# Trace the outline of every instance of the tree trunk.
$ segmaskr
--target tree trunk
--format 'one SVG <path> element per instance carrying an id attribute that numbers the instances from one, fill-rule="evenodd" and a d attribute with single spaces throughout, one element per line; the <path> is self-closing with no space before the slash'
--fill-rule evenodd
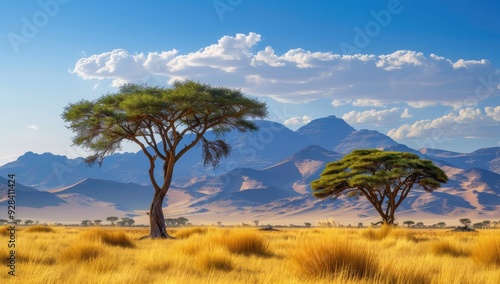
<path id="1" fill-rule="evenodd" d="M 159 190 L 161 191 L 156 191 L 150 208 L 150 212 L 149 216 L 150 220 L 150 233 L 149 237 L 153 239 L 160 238 L 175 238 L 168 235 L 166 229 L 165 220 L 162 208 L 163 201 L 166 194 L 166 191 L 164 194 L 163 190 Z"/>
<path id="2" fill-rule="evenodd" d="M 385 214 L 380 214 L 384 223 L 389 225 L 393 225 L 395 220 L 394 216 L 394 212 L 392 209 L 387 215 Z"/>

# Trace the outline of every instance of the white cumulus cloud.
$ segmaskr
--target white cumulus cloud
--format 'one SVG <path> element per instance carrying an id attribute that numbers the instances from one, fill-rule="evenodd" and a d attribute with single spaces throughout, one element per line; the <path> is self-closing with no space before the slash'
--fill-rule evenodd
<path id="1" fill-rule="evenodd" d="M 352 102 L 351 100 L 342 100 L 334 99 L 331 104 L 333 105 L 331 106 L 337 107 L 348 104 Z"/>
<path id="2" fill-rule="evenodd" d="M 414 116 L 409 113 L 409 109 L 407 108 L 406 107 L 401 115 L 401 118 L 411 118 Z"/>
<path id="3" fill-rule="evenodd" d="M 389 123 L 393 123 L 396 121 L 398 121 L 401 115 L 399 109 L 400 108 L 391 108 L 393 109 L 376 110 L 374 109 L 361 112 L 355 111 L 351 111 L 343 115 L 342 117 L 347 123 L 352 124 L 371 124 L 380 125 Z"/>
<path id="4" fill-rule="evenodd" d="M 412 124 L 405 124 L 399 127 L 390 130 L 387 135 L 394 139 L 417 138 L 425 139 L 430 138 L 475 137 L 497 137 L 500 132 L 500 124 L 497 122 L 500 121 L 500 107 L 486 107 L 484 111 L 478 108 L 468 107 L 455 112 L 450 113 L 432 120 L 429 119 L 416 121 Z"/>
<path id="5" fill-rule="evenodd" d="M 495 106 L 497 107 L 487 107 L 485 108 L 486 116 L 491 118 L 492 119 L 496 121 L 500 121 L 500 106 Z"/>
<path id="6" fill-rule="evenodd" d="M 468 97 L 476 95 L 481 100 L 500 94 L 500 71 L 486 59 L 461 59 L 454 61 L 434 54 L 426 55 L 421 52 L 401 49 L 390 54 L 372 55 L 364 54 L 348 55 L 306 50 L 299 48 L 290 49 L 278 55 L 272 46 L 259 47 L 262 36 L 252 32 L 248 34 L 237 34 L 233 36 L 224 36 L 212 45 L 201 47 L 195 52 L 182 53 L 175 49 L 157 52 L 131 53 L 123 49 L 119 49 L 84 57 L 77 61 L 71 72 L 87 80 L 111 80 L 113 86 L 128 82 L 145 82 L 151 77 L 164 78 L 164 82 L 189 79 L 206 83 L 241 89 L 248 94 L 270 97 L 282 102 L 301 103 L 327 98 L 331 100 L 334 106 L 351 100 L 354 106 L 378 106 L 388 103 L 404 102 L 413 107 L 423 107 L 431 105 L 451 105 L 464 104 Z"/>
<path id="7" fill-rule="evenodd" d="M 35 131 L 39 130 L 39 126 L 38 126 L 34 124 L 30 124 L 32 125 L 27 125 L 27 129 L 28 128 L 32 130 L 36 130 Z"/>
<path id="8" fill-rule="evenodd" d="M 305 115 L 301 117 L 293 117 L 284 121 L 284 124 L 287 125 L 297 125 L 306 124 L 312 121 L 312 117 L 308 115 Z"/>

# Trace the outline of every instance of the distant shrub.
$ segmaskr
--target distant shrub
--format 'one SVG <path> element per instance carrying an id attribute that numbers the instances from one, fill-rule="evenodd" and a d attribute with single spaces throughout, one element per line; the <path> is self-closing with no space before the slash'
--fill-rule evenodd
<path id="1" fill-rule="evenodd" d="M 351 240 L 338 239 L 333 241 L 314 241 L 301 246 L 292 254 L 291 259 L 292 264 L 300 276 L 312 278 L 329 278 L 342 275 L 352 278 L 368 278 L 377 274 L 378 264 L 376 257 L 370 250 L 361 248 Z"/>
<path id="2" fill-rule="evenodd" d="M 480 238 L 478 239 L 476 244 L 472 250 L 472 257 L 476 262 L 486 264 L 490 264 L 500 266 L 500 236 L 496 235 L 489 235 L 491 236 Z"/>
<path id="3" fill-rule="evenodd" d="M 32 226 L 24 230 L 26 232 L 44 233 L 51 233 L 56 231 L 52 228 L 47 226 L 35 225 L 36 226 Z"/>
<path id="4" fill-rule="evenodd" d="M 88 240 L 96 242 L 101 242 L 104 244 L 114 246 L 119 246 L 125 248 L 131 248 L 135 247 L 134 243 L 130 239 L 123 231 L 107 231 L 99 229 L 91 230 L 81 233 L 81 239 Z"/>

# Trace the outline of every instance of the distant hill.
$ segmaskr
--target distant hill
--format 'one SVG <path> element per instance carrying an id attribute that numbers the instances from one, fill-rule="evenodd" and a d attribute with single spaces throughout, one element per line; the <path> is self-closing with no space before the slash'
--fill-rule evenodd
<path id="1" fill-rule="evenodd" d="M 346 153 L 358 148 L 380 148 L 386 150 L 411 152 L 432 161 L 446 171 L 450 181 L 434 193 L 414 190 L 398 209 L 397 216 L 450 220 L 465 216 L 476 218 L 494 218 L 500 209 L 499 147 L 480 149 L 471 153 L 459 153 L 435 149 L 422 149 L 418 151 L 396 142 L 384 134 L 371 130 L 356 130 L 340 119 L 332 116 L 312 121 L 295 132 L 278 123 L 266 121 L 256 121 L 260 131 L 244 133 L 233 132 L 226 134 L 224 138 L 232 147 L 232 154 L 215 169 L 203 167 L 200 147 L 196 147 L 180 159 L 174 171 L 174 180 L 165 200 L 165 215 L 175 217 L 183 216 L 202 222 L 264 220 L 271 222 L 307 222 L 334 216 L 338 219 L 352 220 L 361 222 L 376 221 L 378 216 L 370 204 L 362 198 L 358 200 L 351 200 L 346 198 L 319 200 L 312 197 L 310 183 L 319 177 L 327 163 L 340 159 Z M 102 167 L 87 167 L 83 158 L 71 159 L 49 153 L 37 154 L 28 152 L 15 161 L 0 167 L 0 176 L 13 172 L 17 174 L 20 212 L 30 219 L 44 218 L 48 220 L 74 222 L 79 220 L 112 216 L 123 216 L 136 217 L 138 222 L 147 223 L 147 212 L 154 193 L 149 181 L 147 160 L 141 152 L 117 154 L 105 158 Z M 6 180 L 0 178 L 0 206 L 6 206 Z M 188 140 L 193 138 L 187 134 L 184 139 Z M 213 133 L 208 133 L 209 138 L 214 138 Z"/>
<path id="2" fill-rule="evenodd" d="M 484 169 L 500 174 L 500 147 L 494 147 L 488 148 L 479 149 L 471 153 L 460 153 L 436 149 L 432 149 L 426 148 L 420 149 L 420 152 L 424 154 L 428 157 L 445 161 L 458 167 L 467 169 L 474 168 L 479 168 Z"/>
<path id="3" fill-rule="evenodd" d="M 41 192 L 34 188 L 28 187 L 18 183 L 18 181 L 16 178 L 15 195 L 15 199 L 17 207 L 21 206 L 37 208 L 41 208 L 51 206 L 57 206 L 66 203 L 66 202 L 58 197 L 46 192 Z M 0 206 L 8 207 L 8 180 L 0 176 Z"/>
<path id="4" fill-rule="evenodd" d="M 350 133 L 336 145 L 333 149 L 333 151 L 346 154 L 351 152 L 352 150 L 362 148 L 387 148 L 399 145 L 399 144 L 389 137 L 376 131 L 363 129 L 364 130 L 354 131 Z"/>
<path id="5" fill-rule="evenodd" d="M 298 134 L 305 139 L 306 139 L 313 145 L 317 145 L 322 147 L 328 150 L 332 150 L 346 137 L 352 132 L 356 130 L 348 124 L 343 120 L 334 116 L 329 116 L 327 117 L 313 120 L 306 125 L 300 128 L 295 132 Z"/>
<path id="6" fill-rule="evenodd" d="M 71 199 L 77 196 L 83 196 L 91 198 L 95 200 L 103 201 L 111 203 L 119 209 L 128 211 L 148 208 L 151 203 L 152 198 L 154 194 L 154 190 L 152 186 L 144 186 L 131 183 L 122 183 L 113 181 L 93 179 L 87 178 L 71 186 L 63 188 L 51 190 L 49 192 L 63 199 Z"/>

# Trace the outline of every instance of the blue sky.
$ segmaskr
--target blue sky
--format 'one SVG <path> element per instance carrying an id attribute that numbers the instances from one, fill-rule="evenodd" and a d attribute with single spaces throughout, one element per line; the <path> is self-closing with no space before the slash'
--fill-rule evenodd
<path id="1" fill-rule="evenodd" d="M 312 119 L 333 115 L 343 118 L 356 129 L 375 129 L 412 148 L 436 148 L 468 153 L 479 148 L 500 146 L 500 22 L 498 1 L 412 1 L 408 0 L 360 1 L 261 1 L 257 0 L 161 1 L 102 1 L 54 0 L 24 1 L 6 0 L 0 2 L 0 78 L 2 137 L 0 152 L 0 164 L 13 160 L 27 151 L 40 153 L 51 152 L 72 157 L 86 155 L 85 151 L 70 146 L 72 134 L 59 116 L 67 104 L 82 99 L 94 99 L 105 93 L 117 91 L 117 86 L 125 82 L 145 83 L 166 86 L 175 79 L 191 79 L 206 83 L 238 88 L 269 103 L 270 118 L 295 130 Z M 125 145 L 124 150 L 136 150 L 132 145 Z"/>

